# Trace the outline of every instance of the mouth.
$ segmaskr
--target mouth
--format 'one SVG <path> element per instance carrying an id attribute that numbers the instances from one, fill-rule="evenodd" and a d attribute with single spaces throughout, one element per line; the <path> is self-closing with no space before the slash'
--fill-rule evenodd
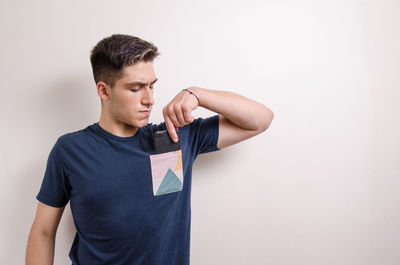
<path id="1" fill-rule="evenodd" d="M 151 110 L 143 110 L 145 111 L 141 111 L 139 112 L 145 115 L 150 115 Z"/>

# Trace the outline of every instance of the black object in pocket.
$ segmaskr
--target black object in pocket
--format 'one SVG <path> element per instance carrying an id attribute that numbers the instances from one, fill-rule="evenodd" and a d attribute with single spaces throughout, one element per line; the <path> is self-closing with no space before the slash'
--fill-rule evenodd
<path id="1" fill-rule="evenodd" d="M 149 156 L 150 160 L 153 189 L 153 195 L 156 196 L 182 191 L 184 178 L 183 173 L 182 155 L 180 141 L 174 143 L 165 129 L 164 131 L 158 131 L 154 133 L 154 153 Z M 180 139 L 179 134 L 178 137 Z"/>
<path id="2" fill-rule="evenodd" d="M 177 131 L 178 136 L 178 140 L 177 142 L 173 142 L 169 135 L 167 130 L 162 130 L 164 131 L 156 131 L 154 134 L 154 147 L 155 153 L 153 154 L 158 154 L 168 152 L 180 150 L 181 146 L 180 145 L 180 139 L 179 134 Z"/>

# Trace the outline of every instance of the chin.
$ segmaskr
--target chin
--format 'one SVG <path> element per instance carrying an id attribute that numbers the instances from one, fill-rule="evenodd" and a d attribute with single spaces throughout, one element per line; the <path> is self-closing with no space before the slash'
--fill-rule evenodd
<path id="1" fill-rule="evenodd" d="M 148 124 L 149 120 L 150 119 L 144 119 L 136 122 L 138 128 L 139 127 L 144 127 Z"/>

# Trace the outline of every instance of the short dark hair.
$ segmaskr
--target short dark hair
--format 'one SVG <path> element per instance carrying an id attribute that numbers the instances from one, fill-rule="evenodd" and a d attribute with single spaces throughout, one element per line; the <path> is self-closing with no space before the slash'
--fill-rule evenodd
<path id="1" fill-rule="evenodd" d="M 96 84 L 100 81 L 106 82 L 112 89 L 116 81 L 122 77 L 122 69 L 123 67 L 132 65 L 140 61 L 149 62 L 147 61 L 152 61 L 159 55 L 158 48 L 150 42 L 144 40 L 134 36 L 121 34 L 114 34 L 105 38 L 98 42 L 91 52 L 90 59 L 94 77 Z"/>

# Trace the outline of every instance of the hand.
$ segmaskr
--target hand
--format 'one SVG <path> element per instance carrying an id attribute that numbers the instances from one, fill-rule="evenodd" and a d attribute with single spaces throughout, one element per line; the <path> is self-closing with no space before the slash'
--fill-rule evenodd
<path id="1" fill-rule="evenodd" d="M 167 130 L 171 138 L 174 142 L 178 142 L 178 137 L 176 132 L 176 128 L 184 126 L 194 121 L 194 117 L 191 114 L 192 111 L 198 107 L 198 101 L 196 97 L 187 91 L 183 90 L 175 96 L 170 103 L 167 104 L 163 109 L 163 114 Z M 191 92 L 195 93 L 196 89 L 197 88 L 193 87 L 188 88 Z"/>

